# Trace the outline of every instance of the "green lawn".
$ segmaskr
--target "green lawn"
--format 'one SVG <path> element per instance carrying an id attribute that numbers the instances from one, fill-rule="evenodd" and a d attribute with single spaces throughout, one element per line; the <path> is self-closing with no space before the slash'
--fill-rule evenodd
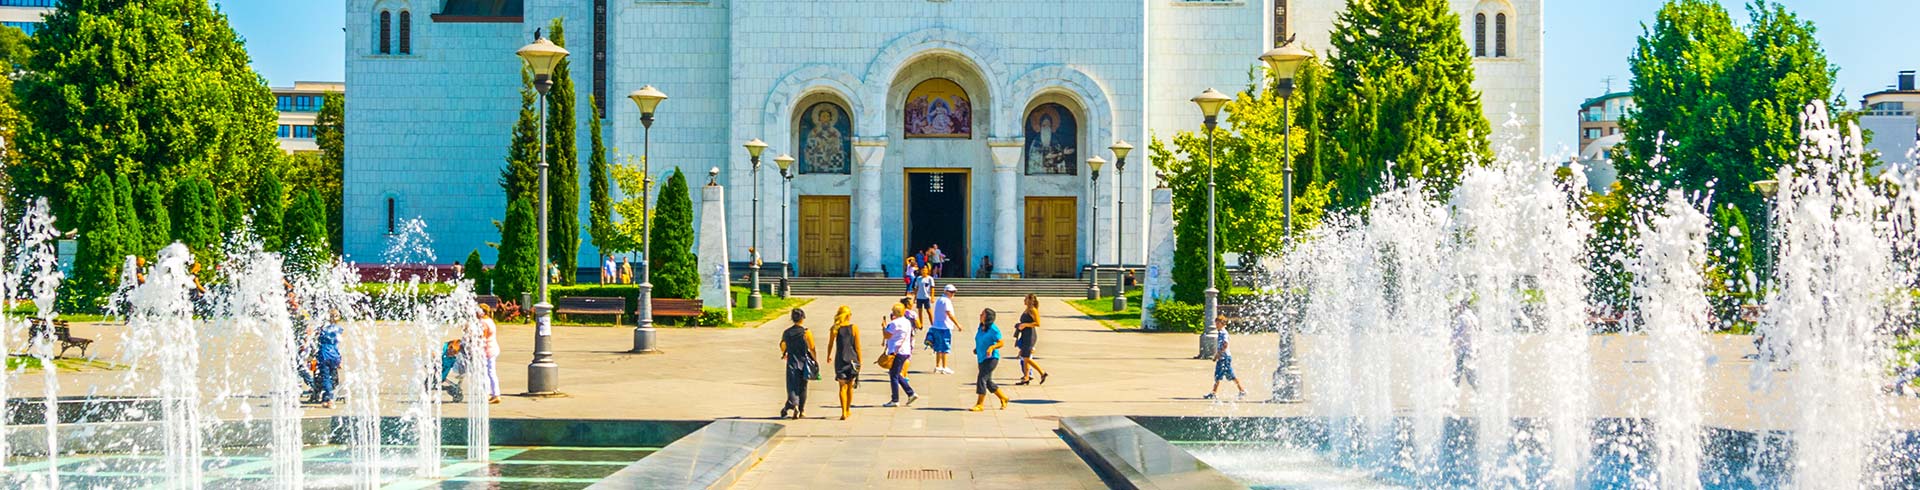
<path id="1" fill-rule="evenodd" d="M 794 297 L 790 298 L 781 298 L 776 295 L 762 294 L 763 308 L 757 310 L 746 308 L 747 287 L 735 286 L 731 288 L 734 296 L 741 299 L 732 310 L 733 322 L 728 327 L 757 326 L 763 322 L 784 319 L 792 308 L 799 307 L 812 302 L 813 298 Z"/>
<path id="2" fill-rule="evenodd" d="M 1067 301 L 1077 310 L 1111 329 L 1141 329 L 1141 291 L 1136 288 L 1130 290 L 1127 295 L 1128 300 L 1127 307 L 1123 312 L 1111 312 L 1112 297 L 1104 297 L 1095 300 L 1080 299 Z"/>
<path id="3" fill-rule="evenodd" d="M 58 371 L 78 371 L 83 369 L 94 370 L 109 370 L 122 369 L 122 366 L 110 362 L 73 358 L 55 358 L 54 363 Z M 37 357 L 15 355 L 7 357 L 5 367 L 8 371 L 20 370 L 37 371 L 43 368 L 41 362 Z"/>

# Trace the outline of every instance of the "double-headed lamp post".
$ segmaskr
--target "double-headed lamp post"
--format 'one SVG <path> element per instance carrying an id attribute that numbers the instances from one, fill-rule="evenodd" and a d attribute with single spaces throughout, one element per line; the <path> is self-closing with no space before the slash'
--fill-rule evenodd
<path id="1" fill-rule="evenodd" d="M 1098 179 L 1101 168 L 1106 164 L 1106 160 L 1096 155 L 1090 158 L 1086 162 L 1091 170 L 1091 181 L 1089 187 L 1088 198 L 1092 212 L 1090 240 L 1090 261 L 1088 279 L 1087 299 L 1098 299 L 1100 295 L 1097 278 L 1098 274 L 1098 237 L 1100 236 L 1098 228 L 1098 205 L 1100 200 L 1098 194 Z"/>
<path id="2" fill-rule="evenodd" d="M 1115 287 L 1111 310 L 1117 312 L 1127 309 L 1124 252 L 1125 237 L 1124 212 L 1126 207 L 1124 197 L 1124 184 L 1121 178 L 1126 164 L 1126 157 L 1134 147 L 1122 140 L 1115 143 L 1109 148 L 1115 157 L 1113 178 L 1115 185 L 1118 204 L 1115 217 L 1116 221 L 1115 231 L 1116 239 L 1116 264 L 1118 271 L 1115 276 Z"/>
<path id="3" fill-rule="evenodd" d="M 641 114 L 641 122 L 643 126 L 642 185 L 642 242 L 640 280 L 637 286 L 636 325 L 633 335 L 633 353 L 658 353 L 657 340 L 651 306 L 650 257 L 650 198 L 653 179 L 650 169 L 650 128 L 653 122 L 656 109 L 660 103 L 667 99 L 667 95 L 649 84 L 629 94 L 629 98 L 635 103 Z"/>
<path id="4" fill-rule="evenodd" d="M 1260 59 L 1267 64 L 1275 81 L 1276 94 L 1282 99 L 1283 154 L 1285 154 L 1285 163 L 1282 168 L 1283 180 L 1283 203 L 1285 219 L 1283 227 L 1283 243 L 1287 252 L 1291 253 L 1293 212 L 1291 191 L 1294 172 L 1291 155 L 1290 100 L 1295 88 L 1293 78 L 1301 64 L 1313 58 L 1313 54 L 1290 41 L 1263 54 Z M 1295 341 L 1293 329 L 1285 324 L 1295 318 L 1290 315 L 1281 315 L 1282 326 L 1278 329 L 1279 345 L 1276 368 L 1272 381 L 1272 402 L 1291 402 L 1299 400 L 1301 377 L 1293 358 Z"/>
<path id="5" fill-rule="evenodd" d="M 534 74 L 534 86 L 540 95 L 540 157 L 538 165 L 538 273 L 538 296 L 533 306 L 536 324 L 533 359 L 528 368 L 528 394 L 540 395 L 557 393 L 558 366 L 553 357 L 551 346 L 551 305 L 548 301 L 549 264 L 548 241 L 548 163 L 546 159 L 546 96 L 553 84 L 552 71 L 569 54 L 567 50 L 542 37 L 537 29 L 533 42 L 517 50 L 516 54 Z"/>
<path id="6" fill-rule="evenodd" d="M 788 204 L 791 200 L 791 180 L 793 176 L 791 167 L 796 159 L 790 155 L 782 154 L 773 159 L 780 170 L 783 181 L 783 197 L 781 207 L 781 231 L 782 261 L 778 287 L 779 297 L 786 298 L 790 296 L 790 279 L 789 272 L 792 268 L 791 257 L 791 241 L 789 237 L 789 227 Z"/>
<path id="7" fill-rule="evenodd" d="M 749 154 L 751 163 L 751 177 L 754 183 L 754 188 L 752 200 L 752 222 L 750 234 L 750 251 L 749 256 L 751 276 L 750 283 L 751 290 L 748 299 L 748 309 L 762 309 L 762 302 L 760 276 L 760 245 L 758 241 L 759 221 L 760 180 L 758 176 L 761 155 L 768 145 L 755 137 L 743 145 Z"/>
<path id="8" fill-rule="evenodd" d="M 1205 329 L 1199 341 L 1200 359 L 1213 357 L 1219 326 L 1216 319 L 1218 314 L 1218 291 L 1215 278 L 1216 206 L 1215 202 L 1214 159 L 1214 131 L 1217 126 L 1217 117 L 1220 111 L 1232 99 L 1209 87 L 1201 94 L 1191 99 L 1200 109 L 1204 115 L 1203 124 L 1207 134 L 1208 150 L 1207 199 L 1208 209 L 1206 262 L 1207 266 L 1207 285 L 1203 312 Z"/>

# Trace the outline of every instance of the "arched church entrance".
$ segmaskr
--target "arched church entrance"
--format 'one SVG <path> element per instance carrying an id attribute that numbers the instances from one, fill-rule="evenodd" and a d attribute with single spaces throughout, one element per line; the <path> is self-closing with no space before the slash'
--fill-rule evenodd
<path id="1" fill-rule="evenodd" d="M 914 257 L 936 247 L 944 262 L 938 269 L 941 277 L 967 277 L 978 259 L 977 251 L 990 249 L 985 245 L 976 246 L 973 231 L 976 218 L 984 214 L 975 212 L 975 204 L 991 202 L 991 191 L 974 185 L 973 175 L 991 170 L 992 158 L 987 146 L 989 126 L 989 85 L 973 62 L 950 52 L 931 52 L 906 65 L 895 78 L 889 96 L 891 145 L 889 161 L 900 161 L 899 196 L 901 209 L 900 248 L 903 257 Z"/>

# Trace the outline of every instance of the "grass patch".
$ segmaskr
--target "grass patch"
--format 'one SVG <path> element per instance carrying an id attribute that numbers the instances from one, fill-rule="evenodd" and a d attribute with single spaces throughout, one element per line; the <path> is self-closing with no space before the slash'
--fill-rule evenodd
<path id="1" fill-rule="evenodd" d="M 732 310 L 733 322 L 725 327 L 744 327 L 750 325 L 754 325 L 774 319 L 784 318 L 792 308 L 798 307 L 812 302 L 813 298 L 792 297 L 788 298 L 781 298 L 777 295 L 762 294 L 763 309 L 751 309 L 746 307 L 746 298 L 749 293 L 748 288 L 740 286 L 733 286 L 731 290 L 732 295 L 741 299 Z"/>
<path id="2" fill-rule="evenodd" d="M 123 366 L 110 362 L 77 358 L 55 358 L 53 361 L 58 372 L 72 372 L 84 370 L 114 370 L 123 369 Z M 19 355 L 7 356 L 5 367 L 8 371 L 21 370 L 37 371 L 41 370 L 43 365 L 39 358 L 35 357 Z"/>
<path id="3" fill-rule="evenodd" d="M 1127 294 L 1127 308 L 1119 312 L 1111 311 L 1112 297 L 1104 297 L 1097 299 L 1081 299 L 1067 301 L 1072 307 L 1110 329 L 1141 329 L 1141 292 L 1138 288 L 1130 290 Z"/>

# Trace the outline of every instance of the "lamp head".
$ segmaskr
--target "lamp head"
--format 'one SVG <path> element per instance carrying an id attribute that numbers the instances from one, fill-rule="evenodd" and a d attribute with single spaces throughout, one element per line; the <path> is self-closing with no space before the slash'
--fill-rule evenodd
<path id="1" fill-rule="evenodd" d="M 1232 99 L 1212 88 L 1208 88 L 1201 94 L 1191 99 L 1201 110 L 1204 116 L 1210 119 L 1217 117 L 1222 107 Z"/>
<path id="2" fill-rule="evenodd" d="M 1129 153 L 1135 148 L 1124 140 L 1120 140 L 1114 144 L 1109 148 L 1119 161 L 1124 161 Z"/>
<path id="3" fill-rule="evenodd" d="M 1107 162 L 1106 160 L 1096 155 L 1086 160 L 1086 162 L 1096 175 Z"/>
<path id="4" fill-rule="evenodd" d="M 795 160 L 795 158 L 789 155 L 782 154 L 774 158 L 774 161 L 780 170 L 784 173 L 789 170 L 790 167 Z"/>
<path id="5" fill-rule="evenodd" d="M 1776 196 L 1778 188 L 1778 180 L 1763 180 L 1761 181 L 1756 181 L 1750 184 L 1751 189 L 1765 197 L 1771 198 Z"/>
<path id="6" fill-rule="evenodd" d="M 534 42 L 517 49 L 516 54 L 533 72 L 536 77 L 549 77 L 557 65 L 568 56 L 569 52 L 565 49 L 542 37 L 540 31 L 536 29 Z"/>
<path id="7" fill-rule="evenodd" d="M 1313 54 L 1290 40 L 1287 43 L 1266 52 L 1260 58 L 1269 68 L 1273 76 L 1277 79 L 1292 79 L 1297 72 L 1301 64 L 1314 58 Z"/>
<path id="8" fill-rule="evenodd" d="M 720 173 L 720 169 L 716 166 L 710 168 L 709 173 L 708 171 L 710 180 L 708 185 L 711 186 L 717 185 L 717 177 Z"/>
<path id="9" fill-rule="evenodd" d="M 639 89 L 630 93 L 629 98 L 633 101 L 644 116 L 652 115 L 659 104 L 669 97 L 649 84 Z"/>
<path id="10" fill-rule="evenodd" d="M 743 145 L 749 153 L 750 157 L 757 160 L 768 146 L 767 144 L 756 138 L 754 138 L 747 142 Z"/>

